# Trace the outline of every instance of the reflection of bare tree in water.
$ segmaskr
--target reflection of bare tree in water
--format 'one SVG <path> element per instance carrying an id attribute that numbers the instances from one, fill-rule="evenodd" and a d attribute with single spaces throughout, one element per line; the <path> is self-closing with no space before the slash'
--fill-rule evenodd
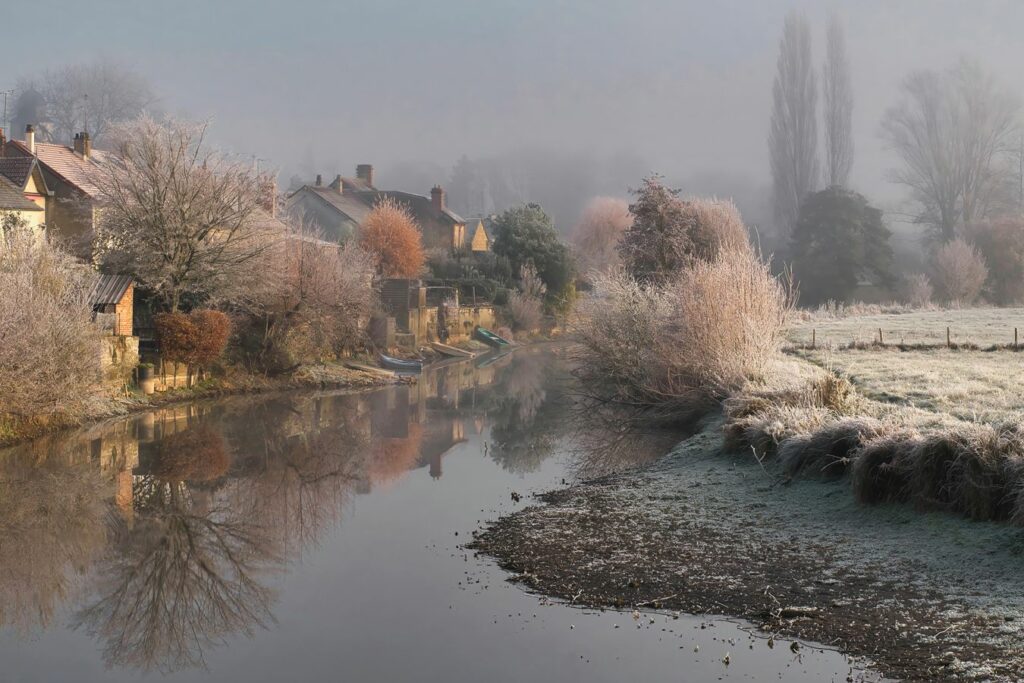
<path id="1" fill-rule="evenodd" d="M 574 444 L 569 469 L 577 479 L 589 479 L 642 466 L 658 459 L 668 453 L 685 435 L 676 430 L 655 428 L 641 429 L 628 420 L 616 422 L 608 412 L 591 412 L 574 410 L 569 413 L 573 436 L 570 442 Z"/>
<path id="2" fill-rule="evenodd" d="M 552 452 L 560 434 L 561 424 L 565 406 L 559 384 L 561 379 L 552 376 L 553 367 L 550 356 L 545 353 L 532 354 L 521 352 L 514 357 L 514 362 L 505 370 L 502 383 L 497 389 L 500 401 L 493 415 L 491 457 L 507 471 L 518 473 L 535 471 Z"/>
<path id="3" fill-rule="evenodd" d="M 102 551 L 105 538 L 103 523 L 106 507 L 104 503 L 104 483 L 97 469 L 89 463 L 71 464 L 50 459 L 38 464 L 25 464 L 6 457 L 0 469 L 0 626 L 13 626 L 23 631 L 48 626 L 56 609 L 77 588 L 76 581 Z"/>
<path id="4" fill-rule="evenodd" d="M 208 481 L 222 475 L 229 459 L 221 435 L 209 427 L 201 427 L 172 435 L 157 444 L 149 475 L 136 477 L 133 487 L 133 514 L 131 523 L 113 516 L 110 529 L 111 549 L 98 570 L 98 599 L 76 615 L 75 624 L 104 641 L 104 656 L 108 665 L 129 666 L 145 671 L 156 669 L 167 672 L 203 664 L 204 650 L 237 633 L 249 634 L 273 620 L 268 608 L 274 595 L 260 580 L 280 564 L 276 550 L 262 526 L 237 509 L 217 503 L 216 491 L 184 482 L 185 477 Z"/>
<path id="5" fill-rule="evenodd" d="M 232 506 L 263 527 L 283 552 L 292 555 L 317 544 L 327 530 L 338 522 L 346 501 L 356 487 L 367 479 L 368 428 L 358 416 L 356 397 L 324 397 L 289 400 L 286 405 L 268 405 L 266 414 L 254 414 L 241 431 L 232 433 L 232 441 L 238 444 L 234 474 L 224 485 L 223 493 Z"/>

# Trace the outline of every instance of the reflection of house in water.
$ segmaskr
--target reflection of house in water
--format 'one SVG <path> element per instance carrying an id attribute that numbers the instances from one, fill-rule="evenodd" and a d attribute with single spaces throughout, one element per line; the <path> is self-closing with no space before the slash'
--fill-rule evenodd
<path id="1" fill-rule="evenodd" d="M 472 430 L 478 434 L 483 430 L 484 405 L 477 392 L 489 391 L 496 381 L 503 363 L 489 364 L 481 367 L 465 362 L 425 371 L 415 385 L 398 387 L 370 395 L 371 434 L 377 443 L 388 446 L 392 456 L 412 457 L 409 451 L 401 449 L 400 444 L 416 448 L 416 462 L 410 462 L 407 469 L 426 467 L 432 478 L 439 478 L 443 473 L 442 459 L 455 446 L 466 441 L 467 418 L 472 420 Z"/>

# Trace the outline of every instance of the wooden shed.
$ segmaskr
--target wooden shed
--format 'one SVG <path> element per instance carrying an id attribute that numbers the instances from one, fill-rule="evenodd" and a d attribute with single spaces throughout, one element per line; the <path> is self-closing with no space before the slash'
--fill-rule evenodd
<path id="1" fill-rule="evenodd" d="M 89 301 L 95 313 L 100 314 L 114 314 L 113 334 L 117 336 L 133 336 L 134 283 L 131 277 L 126 275 L 114 275 L 104 274 L 99 279 L 90 294 Z"/>

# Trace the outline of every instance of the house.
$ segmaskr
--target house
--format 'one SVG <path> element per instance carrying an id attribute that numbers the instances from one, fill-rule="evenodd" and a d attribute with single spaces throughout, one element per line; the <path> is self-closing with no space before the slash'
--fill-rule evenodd
<path id="1" fill-rule="evenodd" d="M 25 208 L 17 212 L 31 227 L 42 228 L 47 221 L 47 210 L 50 204 L 50 193 L 38 162 L 32 157 L 0 157 L 0 177 L 8 182 L 6 190 L 9 194 L 11 185 L 25 199 L 35 205 L 36 209 Z M 4 147 L 5 142 L 2 130 L 0 130 L 0 149 Z M 14 211 L 13 207 L 0 207 L 0 210 Z"/>
<path id="2" fill-rule="evenodd" d="M 48 234 L 63 241 L 74 254 L 90 260 L 92 253 L 92 240 L 96 225 L 100 198 L 100 192 L 94 181 L 94 173 L 106 159 L 106 153 L 93 149 L 89 134 L 85 132 L 76 135 L 72 146 L 36 141 L 33 125 L 27 125 L 24 140 L 7 140 L 0 148 L 0 159 L 33 158 L 37 161 L 48 196 L 45 219 Z"/>
<path id="3" fill-rule="evenodd" d="M 446 205 L 446 192 L 439 186 L 432 187 L 429 197 L 405 192 L 376 189 L 373 183 L 373 166 L 361 163 L 357 168 L 355 179 L 339 175 L 325 187 L 319 174 L 313 185 L 304 185 L 288 196 L 287 205 L 289 212 L 300 215 L 321 232 L 325 240 L 345 241 L 354 235 L 360 225 L 379 200 L 389 197 L 407 208 L 420 228 L 424 247 L 435 251 L 467 248 L 468 244 L 466 222 Z"/>
<path id="4" fill-rule="evenodd" d="M 45 222 L 45 210 L 25 196 L 21 189 L 4 176 L 0 174 L 0 227 L 2 227 L 6 216 L 11 215 L 18 219 L 22 219 L 29 225 L 37 228 Z"/>
<path id="5" fill-rule="evenodd" d="M 474 253 L 480 253 L 490 251 L 492 243 L 492 229 L 493 217 L 479 217 L 466 220 L 467 234 L 469 239 L 470 251 Z"/>

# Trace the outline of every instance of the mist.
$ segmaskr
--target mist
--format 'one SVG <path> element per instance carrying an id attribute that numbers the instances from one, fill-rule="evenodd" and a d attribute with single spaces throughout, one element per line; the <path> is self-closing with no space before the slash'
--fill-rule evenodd
<path id="1" fill-rule="evenodd" d="M 850 183 L 897 219 L 904 191 L 887 181 L 887 170 L 896 164 L 878 137 L 879 121 L 906 73 L 918 67 L 944 67 L 964 55 L 976 59 L 1013 90 L 1024 89 L 1017 71 L 1024 49 L 1015 36 L 1024 8 L 1008 0 L 969 3 L 919 0 L 818 3 L 787 0 L 704 2 L 517 1 L 480 3 L 469 0 L 351 2 L 261 3 L 226 0 L 215 4 L 186 0 L 171 7 L 101 0 L 87 4 L 59 1 L 43 2 L 38 10 L 61 21 L 43 50 L 35 32 L 7 31 L 5 68 L 0 73 L 0 91 L 14 88 L 18 78 L 47 68 L 90 59 L 108 59 L 132 68 L 150 83 L 162 110 L 212 122 L 217 144 L 279 170 L 281 180 L 352 173 L 357 163 L 374 163 L 382 186 L 425 194 L 434 183 L 448 185 L 459 159 L 502 169 L 520 179 L 516 190 L 497 194 L 495 206 L 467 206 L 464 211 L 501 210 L 503 202 L 537 201 L 550 210 L 562 232 L 569 230 L 589 196 L 601 194 L 624 196 L 648 173 L 657 172 L 685 191 L 733 197 L 745 212 L 761 212 L 764 189 L 770 183 L 766 140 L 778 42 L 786 12 L 801 9 L 812 29 L 815 60 L 821 62 L 828 16 L 836 12 L 845 27 L 853 85 L 855 158 Z M 18 20 L 11 6 L 4 14 L 7 23 Z M 748 222 L 762 224 L 767 218 L 749 214 Z"/>

